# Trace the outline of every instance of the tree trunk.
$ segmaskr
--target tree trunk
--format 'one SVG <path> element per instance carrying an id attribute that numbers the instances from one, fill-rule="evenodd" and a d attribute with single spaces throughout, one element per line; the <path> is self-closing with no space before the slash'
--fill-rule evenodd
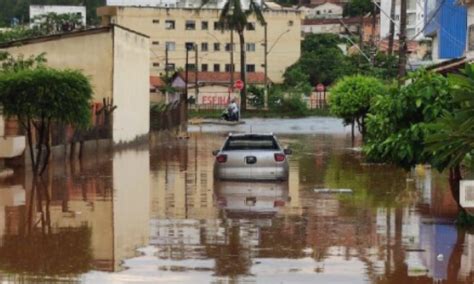
<path id="1" fill-rule="evenodd" d="M 240 46 L 240 66 L 241 64 L 240 71 L 240 79 L 243 83 L 243 87 L 241 91 L 241 111 L 246 111 L 247 105 L 247 97 L 246 70 L 246 56 L 245 43 L 244 32 L 242 29 L 241 31 L 237 31 L 239 36 Z"/>
<path id="2" fill-rule="evenodd" d="M 461 211 L 464 211 L 460 204 L 460 182 L 462 178 L 461 170 L 460 165 L 452 166 L 449 170 L 449 180 L 450 190 L 454 199 L 457 203 L 458 207 Z"/>
<path id="3" fill-rule="evenodd" d="M 395 8 L 396 0 L 392 0 L 391 2 L 390 17 L 389 33 L 388 44 L 388 54 L 391 55 L 393 54 L 393 47 L 395 31 L 395 24 L 393 21 L 395 17 Z"/>
<path id="4" fill-rule="evenodd" d="M 406 74 L 406 67 L 407 59 L 406 55 L 407 51 L 406 38 L 407 11 L 407 0 L 401 0 L 400 11 L 400 22 L 399 45 L 399 55 L 398 78 L 400 84 L 401 84 Z"/>

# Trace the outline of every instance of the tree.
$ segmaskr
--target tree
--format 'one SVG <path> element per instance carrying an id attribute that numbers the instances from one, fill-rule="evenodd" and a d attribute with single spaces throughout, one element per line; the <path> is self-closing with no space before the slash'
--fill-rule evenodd
<path id="1" fill-rule="evenodd" d="M 239 37 L 240 53 L 240 71 L 241 80 L 244 84 L 245 87 L 241 89 L 241 110 L 245 112 L 247 103 L 246 72 L 246 54 L 245 37 L 244 33 L 249 23 L 249 19 L 251 16 L 255 16 L 257 21 L 263 26 L 265 26 L 266 22 L 264 18 L 262 8 L 253 0 L 249 0 L 249 5 L 248 9 L 243 8 L 242 5 L 241 0 L 226 0 L 224 5 L 221 11 L 219 20 L 222 30 L 226 29 L 226 28 L 237 33 Z M 210 0 L 203 0 L 202 6 L 204 6 L 210 2 Z"/>
<path id="2" fill-rule="evenodd" d="M 348 73 L 355 73 L 363 75 L 376 77 L 380 79 L 387 80 L 393 79 L 397 77 L 398 57 L 381 52 L 377 52 L 374 58 L 373 62 L 369 62 L 361 53 L 352 55 L 346 57 L 347 65 L 348 65 L 347 69 L 352 71 Z"/>
<path id="3" fill-rule="evenodd" d="M 362 50 L 363 48 L 363 19 L 366 14 L 371 13 L 374 18 L 376 9 L 372 9 L 374 5 L 371 0 L 352 0 L 346 4 L 344 10 L 344 16 L 359 17 L 359 46 Z"/>
<path id="4" fill-rule="evenodd" d="M 423 70 L 409 74 L 410 84 L 399 88 L 395 86 L 390 89 L 388 95 L 376 97 L 366 121 L 367 135 L 363 150 L 370 161 L 391 163 L 402 167 L 407 170 L 418 164 L 433 163 L 433 153 L 426 152 L 426 137 L 433 132 L 433 128 L 429 125 L 442 116 L 444 111 L 451 111 L 453 107 L 452 97 L 449 91 L 449 81 L 441 75 Z"/>
<path id="5" fill-rule="evenodd" d="M 49 137 L 51 123 L 56 122 L 70 124 L 76 127 L 86 127 L 89 123 L 91 116 L 90 104 L 92 96 L 92 88 L 88 78 L 79 71 L 71 70 L 57 70 L 37 64 L 36 66 L 27 65 L 23 68 L 7 68 L 0 72 L 0 103 L 3 107 L 4 114 L 8 117 L 16 117 L 26 132 L 34 175 L 41 175 L 47 166 L 51 151 Z M 34 136 L 36 141 L 32 141 Z"/>
<path id="6" fill-rule="evenodd" d="M 331 89 L 330 104 L 330 109 L 333 114 L 343 119 L 345 124 L 357 125 L 360 132 L 364 137 L 366 131 L 366 117 L 371 107 L 371 103 L 375 97 L 382 96 L 386 93 L 386 89 L 382 81 L 376 78 L 367 76 L 356 75 L 345 77 L 336 83 L 336 85 Z"/>
<path id="7" fill-rule="evenodd" d="M 52 12 L 34 17 L 32 20 L 37 25 L 33 28 L 39 30 L 41 34 L 46 35 L 68 32 L 84 28 L 81 15 L 72 13 L 57 14 Z"/>
<path id="8" fill-rule="evenodd" d="M 474 145 L 474 64 L 466 65 L 464 70 L 459 74 L 449 74 L 448 79 L 451 85 L 450 89 L 452 93 L 454 102 L 454 111 L 445 111 L 441 117 L 437 119 L 432 126 L 433 130 L 429 134 L 426 140 L 428 146 L 426 150 L 427 154 L 433 155 L 432 163 L 439 171 L 449 169 L 449 181 L 452 194 L 455 200 L 459 203 L 459 183 L 462 178 L 461 165 L 467 156 L 472 156 Z"/>

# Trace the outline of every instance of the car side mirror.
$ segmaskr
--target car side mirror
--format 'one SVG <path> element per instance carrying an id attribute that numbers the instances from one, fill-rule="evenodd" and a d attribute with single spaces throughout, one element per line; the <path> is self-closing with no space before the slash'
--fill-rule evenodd
<path id="1" fill-rule="evenodd" d="M 284 149 L 284 154 L 287 155 L 291 155 L 292 154 L 292 150 L 288 148 Z"/>
<path id="2" fill-rule="evenodd" d="M 218 156 L 216 155 L 221 151 L 219 150 L 214 150 L 213 152 L 212 150 L 212 155 L 214 156 Z"/>

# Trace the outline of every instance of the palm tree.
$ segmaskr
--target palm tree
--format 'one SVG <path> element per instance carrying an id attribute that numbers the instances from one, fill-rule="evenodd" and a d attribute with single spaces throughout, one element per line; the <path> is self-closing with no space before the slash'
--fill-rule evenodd
<path id="1" fill-rule="evenodd" d="M 241 0 L 226 0 L 225 4 L 221 10 L 219 20 L 222 31 L 228 29 L 237 33 L 239 37 L 240 53 L 240 80 L 244 83 L 244 87 L 241 91 L 241 107 L 242 111 L 246 110 L 247 97 L 246 70 L 245 36 L 244 35 L 245 30 L 249 23 L 249 19 L 251 16 L 255 16 L 257 21 L 263 26 L 265 26 L 266 22 L 263 15 L 262 7 L 253 0 L 249 0 L 249 5 L 247 9 L 242 7 Z M 203 0 L 201 7 L 209 3 L 212 0 Z M 231 48 L 231 52 L 233 52 L 233 45 Z"/>
<path id="2" fill-rule="evenodd" d="M 465 159 L 468 154 L 472 154 L 474 149 L 474 64 L 466 65 L 464 70 L 459 74 L 449 74 L 448 78 L 451 85 L 451 91 L 453 95 L 454 102 L 457 106 L 454 112 L 447 113 L 433 126 L 436 132 L 428 137 L 427 141 L 428 145 L 428 150 L 434 152 L 435 165 L 439 170 L 449 169 L 449 181 L 452 194 L 459 206 L 459 184 L 462 177 L 461 164 Z"/>

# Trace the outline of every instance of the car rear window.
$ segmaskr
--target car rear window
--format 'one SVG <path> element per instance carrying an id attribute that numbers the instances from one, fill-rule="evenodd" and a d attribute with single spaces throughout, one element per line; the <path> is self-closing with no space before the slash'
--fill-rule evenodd
<path id="1" fill-rule="evenodd" d="M 279 150 L 279 146 L 273 136 L 260 136 L 257 135 L 253 136 L 245 136 L 229 137 L 224 147 L 223 151 L 236 150 Z"/>

